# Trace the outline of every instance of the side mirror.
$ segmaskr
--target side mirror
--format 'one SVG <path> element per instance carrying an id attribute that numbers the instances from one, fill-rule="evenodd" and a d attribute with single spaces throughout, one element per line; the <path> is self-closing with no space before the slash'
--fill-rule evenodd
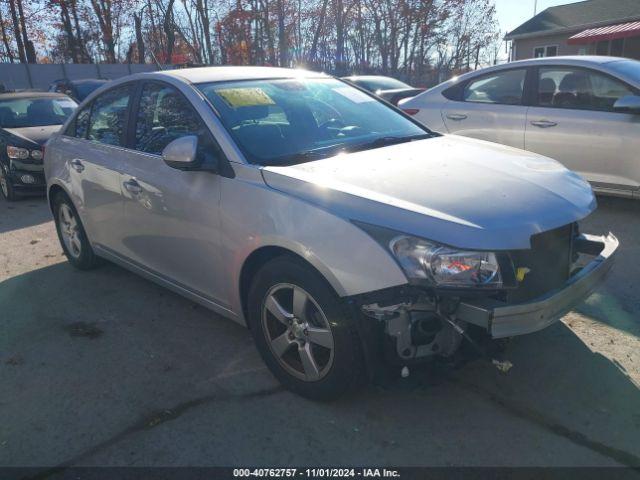
<path id="1" fill-rule="evenodd" d="M 616 101 L 613 107 L 615 111 L 634 113 L 640 113 L 640 96 L 632 95 L 628 95 L 623 97 L 622 97 Z"/>
<path id="2" fill-rule="evenodd" d="M 170 167 L 182 170 L 190 170 L 198 167 L 197 156 L 197 152 L 198 140 L 197 136 L 189 135 L 174 140 L 167 145 L 162 152 L 162 157 L 165 163 Z"/>

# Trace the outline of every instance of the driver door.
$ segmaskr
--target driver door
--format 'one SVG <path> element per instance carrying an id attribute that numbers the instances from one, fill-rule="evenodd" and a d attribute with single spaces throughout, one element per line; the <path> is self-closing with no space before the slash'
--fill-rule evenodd
<path id="1" fill-rule="evenodd" d="M 139 101 L 132 114 L 133 127 L 130 152 L 124 165 L 121 179 L 124 199 L 125 235 L 123 242 L 128 257 L 158 276 L 220 305 L 225 305 L 220 300 L 222 290 L 219 272 L 220 244 L 220 177 L 212 172 L 179 170 L 168 166 L 162 159 L 162 151 L 172 141 L 183 136 L 194 135 L 198 137 L 198 155 L 208 162 L 221 153 L 209 130 L 189 102 L 175 87 L 159 82 L 145 82 L 140 89 Z"/>

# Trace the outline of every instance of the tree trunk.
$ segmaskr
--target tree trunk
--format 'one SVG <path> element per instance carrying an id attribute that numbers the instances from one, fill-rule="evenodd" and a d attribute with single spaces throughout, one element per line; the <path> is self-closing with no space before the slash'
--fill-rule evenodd
<path id="1" fill-rule="evenodd" d="M 145 54 L 145 47 L 144 40 L 142 32 L 142 13 L 138 14 L 134 13 L 134 20 L 136 39 L 136 43 L 138 59 L 138 64 L 144 64 L 146 55 Z"/>
<path id="2" fill-rule="evenodd" d="M 197 0 L 196 7 L 200 20 L 202 27 L 206 52 L 209 64 L 213 63 L 213 53 L 211 37 L 210 30 L 210 21 L 208 9 L 208 4 L 207 0 Z"/>
<path id="3" fill-rule="evenodd" d="M 22 0 L 16 0 L 18 11 L 21 29 L 25 51 L 26 59 L 28 63 L 37 63 L 35 48 L 33 43 L 28 37 L 25 17 L 23 7 Z"/>
<path id="4" fill-rule="evenodd" d="M 278 37 L 279 59 L 279 65 L 282 67 L 287 67 L 289 62 L 288 57 L 288 43 L 286 35 L 285 23 L 285 19 L 284 0 L 277 0 L 276 7 L 277 5 L 278 29 Z"/>
<path id="5" fill-rule="evenodd" d="M 8 39 L 4 21 L 1 10 L 0 11 L 0 25 L 2 32 L 2 39 L 5 49 L 8 60 L 9 59 L 10 63 L 14 63 L 14 58 L 9 41 Z"/>
<path id="6" fill-rule="evenodd" d="M 166 59 L 167 63 L 172 63 L 172 59 L 175 42 L 175 36 L 173 16 L 173 10 L 174 0 L 169 0 L 166 11 L 164 17 L 163 24 L 163 28 L 167 41 L 166 55 Z"/>
<path id="7" fill-rule="evenodd" d="M 80 27 L 79 17 L 77 7 L 77 0 L 70 0 L 70 9 L 73 20 L 75 31 L 75 38 L 78 51 L 79 55 L 78 62 L 83 63 L 93 63 L 93 61 L 87 50 L 84 40 Z"/>
<path id="8" fill-rule="evenodd" d="M 90 0 L 98 20 L 101 32 L 105 50 L 105 56 L 107 63 L 116 63 L 115 42 L 113 35 L 113 28 L 111 12 L 112 9 L 111 0 Z"/>
<path id="9" fill-rule="evenodd" d="M 27 63 L 27 60 L 20 30 L 19 22 L 16 10 L 15 0 L 9 0 L 10 12 L 12 19 L 14 34 L 16 42 L 19 58 L 21 63 Z"/>
<path id="10" fill-rule="evenodd" d="M 319 38 L 323 28 L 324 22 L 326 16 L 326 12 L 328 5 L 328 0 L 323 0 L 323 3 L 321 9 L 320 17 L 318 21 L 317 27 L 315 31 L 314 36 L 310 50 L 309 57 L 310 62 L 313 64 L 316 62 L 317 49 Z"/>

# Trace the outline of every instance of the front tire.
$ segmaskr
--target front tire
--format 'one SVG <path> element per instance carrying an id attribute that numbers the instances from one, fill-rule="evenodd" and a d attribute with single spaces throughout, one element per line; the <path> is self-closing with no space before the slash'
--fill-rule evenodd
<path id="1" fill-rule="evenodd" d="M 4 168 L 0 164 L 0 191 L 5 199 L 9 202 L 15 201 L 18 197 L 14 188 L 6 174 Z"/>
<path id="2" fill-rule="evenodd" d="M 258 349 L 263 359 L 276 378 L 287 388 L 305 397 L 316 400 L 332 400 L 361 384 L 366 377 L 360 340 L 353 321 L 345 314 L 340 298 L 321 275 L 302 261 L 294 257 L 282 256 L 274 259 L 265 264 L 254 277 L 248 296 L 248 320 Z"/>
<path id="3" fill-rule="evenodd" d="M 58 193 L 54 199 L 53 207 L 54 217 L 58 237 L 66 257 L 71 265 L 81 270 L 88 270 L 94 268 L 100 264 L 100 260 L 95 254 L 91 246 L 81 222 L 78 214 L 73 204 L 66 194 Z"/>

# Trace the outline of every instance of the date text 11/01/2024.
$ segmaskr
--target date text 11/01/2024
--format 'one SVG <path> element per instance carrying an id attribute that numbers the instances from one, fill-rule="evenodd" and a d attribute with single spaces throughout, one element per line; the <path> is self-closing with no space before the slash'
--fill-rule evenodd
<path id="1" fill-rule="evenodd" d="M 400 478 L 400 474 L 397 470 L 382 468 L 364 468 L 360 469 L 350 468 L 308 468 L 304 469 L 288 468 L 273 468 L 259 469 L 234 469 L 233 474 L 234 478 L 250 477 L 277 478 L 295 477 L 310 478 L 346 478 L 351 477 L 374 478 Z"/>

